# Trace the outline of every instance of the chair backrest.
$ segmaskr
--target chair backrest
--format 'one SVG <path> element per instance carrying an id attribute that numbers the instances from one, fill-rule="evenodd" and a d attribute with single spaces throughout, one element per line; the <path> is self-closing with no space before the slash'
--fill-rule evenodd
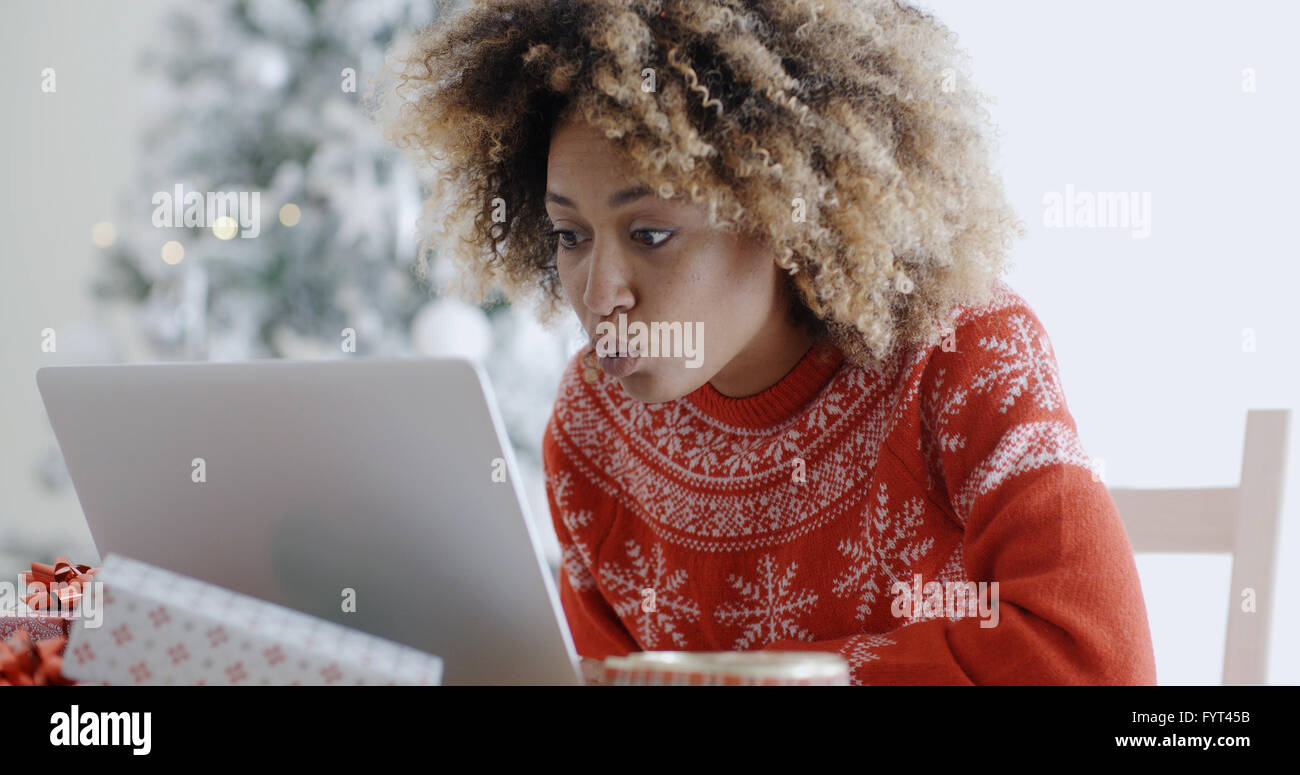
<path id="1" fill-rule="evenodd" d="M 1276 551 L 1286 464 L 1290 410 L 1252 410 L 1248 411 L 1240 483 L 1235 487 L 1180 489 L 1110 488 L 1135 553 L 1228 553 L 1233 556 L 1223 671 L 1223 684 L 1260 684 L 1266 682 Z M 1253 590 L 1254 610 L 1242 610 L 1248 590 Z"/>

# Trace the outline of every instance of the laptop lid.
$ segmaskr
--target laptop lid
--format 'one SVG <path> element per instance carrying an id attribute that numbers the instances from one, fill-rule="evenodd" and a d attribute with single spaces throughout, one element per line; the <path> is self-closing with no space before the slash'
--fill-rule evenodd
<path id="1" fill-rule="evenodd" d="M 461 359 L 261 360 L 236 363 L 165 363 L 46 367 L 36 370 L 37 383 L 99 555 L 117 553 L 406 644 L 444 659 L 444 684 L 580 684 L 576 651 L 528 508 L 504 426 L 481 368 Z"/>

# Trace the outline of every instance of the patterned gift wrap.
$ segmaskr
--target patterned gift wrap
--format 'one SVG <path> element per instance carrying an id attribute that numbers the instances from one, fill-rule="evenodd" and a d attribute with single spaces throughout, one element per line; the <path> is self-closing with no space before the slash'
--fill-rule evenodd
<path id="1" fill-rule="evenodd" d="M 17 609 L 0 611 L 0 641 L 6 641 L 20 632 L 25 632 L 33 642 L 67 636 L 70 631 L 70 623 L 74 615 L 70 612 L 57 613 L 31 609 L 21 604 Z"/>
<path id="2" fill-rule="evenodd" d="M 849 665 L 843 657 L 829 652 L 710 652 L 650 651 L 631 654 L 625 657 L 609 657 L 604 660 L 604 679 L 608 685 L 714 685 L 729 686 L 752 685 L 804 685 L 849 686 Z"/>
<path id="3" fill-rule="evenodd" d="M 74 619 L 62 666 L 64 675 L 83 684 L 126 685 L 439 685 L 443 666 L 440 658 L 369 634 L 110 553 L 94 579 L 103 582 L 102 622 L 100 627 L 87 627 L 87 619 Z"/>

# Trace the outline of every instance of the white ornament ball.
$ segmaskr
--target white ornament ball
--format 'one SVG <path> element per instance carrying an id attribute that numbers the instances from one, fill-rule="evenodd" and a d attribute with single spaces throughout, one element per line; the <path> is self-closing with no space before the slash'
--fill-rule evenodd
<path id="1" fill-rule="evenodd" d="M 492 330 L 487 316 L 477 307 L 453 298 L 442 298 L 428 302 L 416 315 L 412 322 L 411 331 L 412 347 L 417 354 L 426 357 L 461 357 L 481 363 L 485 362 L 492 346 Z"/>

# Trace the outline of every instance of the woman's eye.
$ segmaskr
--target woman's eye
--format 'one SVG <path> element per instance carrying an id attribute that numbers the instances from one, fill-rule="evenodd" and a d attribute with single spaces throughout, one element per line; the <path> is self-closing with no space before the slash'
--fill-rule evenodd
<path id="1" fill-rule="evenodd" d="M 665 236 L 657 242 L 649 243 L 642 243 L 649 247 L 657 247 L 667 240 L 668 237 L 672 235 L 673 230 L 661 229 L 642 229 L 634 232 L 634 234 L 649 234 L 653 235 L 657 234 Z"/>
<path id="2" fill-rule="evenodd" d="M 558 236 L 560 245 L 566 249 L 572 249 L 576 247 L 576 244 L 571 244 L 564 239 L 564 235 L 573 235 L 575 232 L 562 230 L 554 230 L 550 233 Z"/>
<path id="3" fill-rule="evenodd" d="M 674 230 L 668 229 L 641 229 L 633 232 L 634 240 L 647 247 L 654 248 L 660 246 L 673 234 Z M 552 230 L 551 234 L 556 235 L 560 246 L 567 250 L 574 250 L 577 246 L 577 239 L 574 231 L 566 230 Z M 648 241 L 636 235 L 663 235 L 657 240 L 652 236 Z"/>

